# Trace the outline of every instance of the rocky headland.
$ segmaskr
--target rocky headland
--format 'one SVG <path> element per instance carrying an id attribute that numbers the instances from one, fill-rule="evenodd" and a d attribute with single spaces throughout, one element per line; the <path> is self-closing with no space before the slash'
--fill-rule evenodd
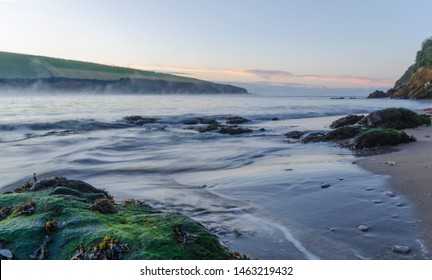
<path id="1" fill-rule="evenodd" d="M 8 90 L 28 92 L 61 92 L 74 93 L 81 92 L 141 94 L 149 93 L 154 94 L 194 93 L 209 94 L 227 93 L 232 94 L 243 94 L 248 93 L 246 89 L 232 85 L 215 83 L 186 77 L 156 72 L 85 62 L 39 56 L 2 52 L 0 52 L 0 90 Z"/>
<path id="2" fill-rule="evenodd" d="M 393 88 L 386 91 L 387 92 L 378 90 L 370 94 L 367 98 L 380 98 L 421 99 L 432 99 L 432 37 L 425 40 L 422 44 L 421 50 L 417 52 L 415 63 L 408 68 L 399 80 L 397 80 Z"/>

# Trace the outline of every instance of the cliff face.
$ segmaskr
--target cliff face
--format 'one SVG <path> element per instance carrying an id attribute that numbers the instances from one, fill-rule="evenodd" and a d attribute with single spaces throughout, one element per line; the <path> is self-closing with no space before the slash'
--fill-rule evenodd
<path id="1" fill-rule="evenodd" d="M 191 78 L 168 74 L 92 63 L 30 55 L 0 52 L 0 90 L 40 91 L 71 92 L 95 92 L 118 93 L 239 93 L 248 93 L 246 89 L 230 85 L 219 84 Z"/>
<path id="2" fill-rule="evenodd" d="M 425 40 L 422 45 L 422 49 L 417 53 L 415 64 L 409 67 L 399 80 L 395 84 L 395 86 L 387 91 L 386 97 L 395 98 L 429 99 L 432 99 L 432 37 Z"/>

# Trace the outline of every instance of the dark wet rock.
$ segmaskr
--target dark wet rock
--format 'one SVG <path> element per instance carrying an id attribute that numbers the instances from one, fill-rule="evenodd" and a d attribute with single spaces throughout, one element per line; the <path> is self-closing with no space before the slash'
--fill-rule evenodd
<path id="1" fill-rule="evenodd" d="M 369 229 L 369 227 L 365 225 L 362 225 L 358 226 L 358 229 L 362 232 L 367 232 Z"/>
<path id="2" fill-rule="evenodd" d="M 327 183 L 324 183 L 319 186 L 323 189 L 329 188 L 331 185 Z"/>
<path id="3" fill-rule="evenodd" d="M 380 204 L 384 202 L 381 200 L 373 200 L 371 201 L 375 204 Z"/>
<path id="4" fill-rule="evenodd" d="M 395 253 L 400 254 L 404 254 L 404 255 L 409 253 L 410 252 L 410 248 L 409 246 L 401 245 L 393 245 L 389 248 Z"/>
<path id="5" fill-rule="evenodd" d="M 330 142 L 342 141 L 350 139 L 358 135 L 362 131 L 362 127 L 358 127 L 344 126 L 345 127 L 340 127 L 334 130 L 332 130 L 326 133 L 325 134 L 322 138 L 323 141 L 332 141 Z"/>
<path id="6" fill-rule="evenodd" d="M 333 129 L 345 126 L 353 125 L 360 121 L 362 118 L 363 120 L 364 115 L 348 115 L 333 122 L 330 126 L 330 128 L 334 128 Z"/>
<path id="7" fill-rule="evenodd" d="M 227 121 L 225 122 L 228 124 L 234 125 L 241 124 L 248 122 L 249 122 L 251 121 L 247 119 L 239 116 L 232 116 L 234 117 L 229 117 Z"/>
<path id="8" fill-rule="evenodd" d="M 385 98 L 389 97 L 389 94 L 386 92 L 379 90 L 375 90 L 373 93 L 369 94 L 367 98 Z"/>
<path id="9" fill-rule="evenodd" d="M 219 125 L 219 122 L 215 119 L 210 118 L 198 117 L 199 118 L 195 118 L 184 121 L 184 124 L 189 125 L 196 125 L 200 124 L 213 125 Z"/>
<path id="10" fill-rule="evenodd" d="M 261 132 L 265 132 L 267 130 L 264 128 L 260 128 L 259 131 Z"/>
<path id="11" fill-rule="evenodd" d="M 291 131 L 287 133 L 284 135 L 288 138 L 297 139 L 299 139 L 307 132 L 303 131 Z"/>
<path id="12" fill-rule="evenodd" d="M 105 190 L 98 189 L 85 182 L 77 180 L 69 180 L 65 178 L 61 177 L 52 177 L 54 178 L 40 180 L 40 181 L 34 184 L 30 190 L 33 191 L 38 191 L 44 189 L 61 187 L 66 188 L 77 191 L 84 194 L 100 194 L 102 197 L 111 198 Z M 64 188 L 56 191 L 65 192 Z"/>
<path id="13" fill-rule="evenodd" d="M 383 128 L 373 128 L 360 133 L 345 145 L 345 146 L 354 149 L 361 149 L 378 147 L 383 146 L 392 146 L 397 145 L 403 143 L 408 143 L 416 140 L 409 136 L 403 131 L 396 130 Z"/>
<path id="14" fill-rule="evenodd" d="M 303 143 L 318 142 L 323 141 L 323 136 L 324 136 L 326 132 L 324 131 L 311 131 L 313 132 L 308 132 L 303 135 L 301 139 L 301 140 Z"/>
<path id="15" fill-rule="evenodd" d="M 0 249 L 0 259 L 5 260 L 9 260 L 13 259 L 13 254 L 10 250 L 6 249 Z"/>
<path id="16" fill-rule="evenodd" d="M 278 121 L 280 119 L 276 117 L 274 117 L 270 120 L 274 121 Z"/>
<path id="17" fill-rule="evenodd" d="M 159 211 L 143 203 L 132 200 L 119 204 L 115 204 L 107 192 L 99 189 L 80 181 L 69 180 L 60 176 L 55 178 L 40 180 L 37 188 L 33 191 L 29 191 L 0 195 L 0 209 L 12 206 L 14 211 L 7 218 L 0 221 L 1 250 L 4 243 L 13 254 L 13 259 L 52 259 L 61 260 L 74 258 L 79 259 L 230 259 L 230 253 L 227 248 L 220 243 L 216 237 L 200 224 L 185 216 L 174 212 L 167 213 Z M 114 206 L 117 212 L 107 215 L 102 213 L 108 208 L 110 212 Z M 30 216 L 27 207 L 21 205 L 35 205 Z M 105 202 L 90 199 L 101 195 Z M 98 205 L 97 211 L 92 210 L 93 205 Z M 122 246 L 127 244 L 130 250 Z M 22 211 L 26 216 L 19 215 Z"/>
<path id="18" fill-rule="evenodd" d="M 204 127 L 200 127 L 195 130 L 199 132 L 201 133 L 213 131 L 216 131 L 217 130 L 221 127 L 217 124 L 210 124 Z"/>
<path id="19" fill-rule="evenodd" d="M 252 129 L 246 127 L 230 126 L 220 126 L 218 129 L 218 133 L 224 134 L 235 135 L 241 134 L 248 133 L 252 132 Z"/>
<path id="20" fill-rule="evenodd" d="M 118 212 L 118 210 L 116 209 L 114 201 L 111 199 L 104 198 L 102 199 L 97 199 L 92 206 L 92 208 L 93 210 L 103 214 L 114 214 Z"/>
<path id="21" fill-rule="evenodd" d="M 375 128 L 379 127 L 396 129 L 415 128 L 421 125 L 430 125 L 431 121 L 429 117 L 422 115 L 420 115 L 410 110 L 403 108 L 389 108 L 386 109 L 375 111 L 371 113 L 362 119 L 359 124 Z"/>
<path id="22" fill-rule="evenodd" d="M 128 116 L 124 117 L 124 119 L 127 123 L 139 126 L 141 126 L 145 124 L 154 123 L 156 122 L 156 119 L 152 118 L 145 118 L 141 116 L 135 115 L 133 116 Z"/>
<path id="23" fill-rule="evenodd" d="M 19 193 L 23 192 L 30 191 L 30 189 L 31 189 L 33 185 L 29 182 L 31 181 L 26 181 L 25 183 L 16 188 L 15 188 L 14 192 Z"/>
<path id="24" fill-rule="evenodd" d="M 401 207 L 405 206 L 405 204 L 401 202 L 398 203 L 394 205 L 397 207 Z"/>
<path id="25" fill-rule="evenodd" d="M 391 197 L 395 197 L 395 193 L 394 193 L 390 191 L 385 191 L 382 193 L 386 196 Z"/>

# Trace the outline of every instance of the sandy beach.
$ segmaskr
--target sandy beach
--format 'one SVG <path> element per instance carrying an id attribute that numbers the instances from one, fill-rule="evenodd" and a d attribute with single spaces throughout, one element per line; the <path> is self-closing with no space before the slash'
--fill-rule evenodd
<path id="1" fill-rule="evenodd" d="M 398 151 L 393 153 L 368 157 L 364 158 L 358 162 L 359 165 L 372 172 L 391 176 L 390 182 L 396 191 L 410 199 L 415 203 L 417 215 L 422 222 L 424 231 L 424 240 L 430 252 L 432 249 L 432 162 L 432 126 L 427 127 L 421 127 L 414 129 L 409 129 L 405 130 L 407 134 L 416 137 L 417 141 L 413 143 L 405 144 L 398 146 Z"/>

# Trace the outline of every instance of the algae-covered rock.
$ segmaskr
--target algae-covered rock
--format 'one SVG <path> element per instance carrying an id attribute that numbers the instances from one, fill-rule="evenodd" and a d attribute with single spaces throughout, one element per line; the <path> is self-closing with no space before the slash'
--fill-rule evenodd
<path id="1" fill-rule="evenodd" d="M 403 131 L 396 130 L 384 128 L 374 128 L 365 131 L 353 138 L 347 146 L 354 149 L 358 149 L 371 148 L 375 147 L 393 145 L 391 146 L 397 145 L 403 143 L 408 143 L 416 140 L 409 136 Z"/>
<path id="2" fill-rule="evenodd" d="M 107 192 L 96 188 L 84 182 L 58 177 L 42 180 L 35 184 L 32 190 L 16 193 L 11 193 L 0 195 L 0 209 L 4 209 L 0 223 L 0 241 L 2 245 L 13 253 L 14 258 L 21 259 L 121 259 L 226 259 L 230 257 L 230 252 L 202 225 L 179 213 L 167 213 L 158 211 L 143 203 L 132 200 L 125 203 L 115 203 Z M 24 214 L 20 212 L 25 204 L 32 204 L 35 211 L 31 214 Z M 102 214 L 101 209 L 108 209 L 109 214 Z M 99 204 L 103 207 L 96 211 L 95 206 Z"/>
<path id="3" fill-rule="evenodd" d="M 370 127 L 380 127 L 396 129 L 414 128 L 425 124 L 430 126 L 430 119 L 426 116 L 419 115 L 413 111 L 403 108 L 389 108 L 387 109 L 379 110 L 371 113 L 363 119 L 358 123 Z"/>

